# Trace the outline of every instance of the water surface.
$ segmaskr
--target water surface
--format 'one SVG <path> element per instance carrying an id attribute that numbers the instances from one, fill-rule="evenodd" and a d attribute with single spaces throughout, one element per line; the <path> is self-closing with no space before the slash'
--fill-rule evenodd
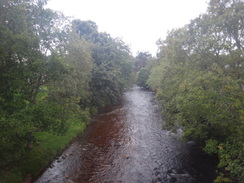
<path id="1" fill-rule="evenodd" d="M 93 123 L 88 128 L 84 136 L 76 141 L 57 159 L 51 165 L 36 182 L 37 183 L 110 183 L 192 183 L 209 183 L 213 182 L 213 177 L 214 167 L 210 161 L 200 153 L 198 148 L 193 147 L 179 141 L 177 136 L 162 129 L 163 122 L 160 113 L 159 107 L 155 101 L 153 92 L 148 91 L 134 86 L 132 89 L 126 92 L 120 105 L 105 108 L 103 112 L 95 117 Z"/>

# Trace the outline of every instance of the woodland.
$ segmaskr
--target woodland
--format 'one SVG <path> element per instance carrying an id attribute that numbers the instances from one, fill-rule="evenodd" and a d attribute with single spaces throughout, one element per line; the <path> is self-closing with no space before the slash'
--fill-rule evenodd
<path id="1" fill-rule="evenodd" d="M 176 29 L 169 32 L 165 40 L 158 40 L 159 51 L 155 60 L 145 55 L 144 59 L 147 63 L 146 67 L 142 68 L 138 74 L 138 84 L 144 87 L 148 87 L 155 91 L 162 108 L 162 115 L 165 122 L 163 128 L 173 130 L 182 129 L 183 133 L 182 139 L 187 141 L 192 140 L 198 143 L 206 153 L 217 156 L 218 160 L 218 175 L 215 182 L 244 182 L 244 176 L 244 92 L 244 71 L 243 67 L 244 61 L 244 3 L 238 0 L 212 0 L 209 4 L 207 12 L 194 19 L 188 24 L 181 28 Z"/>
<path id="2" fill-rule="evenodd" d="M 165 40 L 158 40 L 157 44 L 159 49 L 156 57 L 152 57 L 149 52 L 138 52 L 137 56 L 133 56 L 130 49 L 122 39 L 111 37 L 107 32 L 99 32 L 95 22 L 69 18 L 58 12 L 45 8 L 47 0 L 1 0 L 0 5 L 0 171 L 1 182 L 21 182 L 27 174 L 38 175 L 42 168 L 74 138 L 82 133 L 91 120 L 91 116 L 97 113 L 99 109 L 109 104 L 115 104 L 119 102 L 124 90 L 130 87 L 135 82 L 142 87 L 149 88 L 155 92 L 161 108 L 164 121 L 163 127 L 172 131 L 183 130 L 182 141 L 194 141 L 208 154 L 218 159 L 217 174 L 215 182 L 244 182 L 244 82 L 244 3 L 240 0 L 210 0 L 206 14 L 202 14 L 183 27 L 169 31 Z"/>

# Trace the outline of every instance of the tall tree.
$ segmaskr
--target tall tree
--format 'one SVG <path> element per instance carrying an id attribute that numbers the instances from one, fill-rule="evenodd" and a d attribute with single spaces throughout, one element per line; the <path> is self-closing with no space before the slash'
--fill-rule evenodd
<path id="1" fill-rule="evenodd" d="M 64 22 L 60 15 L 48 9 L 43 8 L 47 1 L 43 0 L 38 1 L 12 0 L 7 1 L 3 0 L 0 4 L 0 36 L 1 40 L 0 47 L 0 111 L 1 115 L 0 120 L 0 142 L 1 148 L 0 152 L 1 156 L 0 166 L 12 159 L 18 157 L 24 149 L 24 144 L 32 138 L 32 132 L 42 123 L 53 127 L 52 122 L 58 122 L 58 120 L 46 120 L 53 114 L 43 110 L 46 106 L 36 105 L 36 99 L 38 94 L 41 90 L 42 85 L 58 78 L 65 68 L 53 54 L 54 49 L 62 48 L 65 38 L 65 33 L 66 29 L 61 30 L 57 25 L 58 22 L 62 23 Z M 38 119 L 36 114 L 42 114 L 47 118 Z"/>
<path id="2" fill-rule="evenodd" d="M 73 21 L 77 28 L 77 31 L 82 39 L 84 39 L 92 44 L 92 57 L 94 61 L 95 65 L 92 74 L 92 79 L 90 87 L 92 94 L 91 101 L 92 105 L 100 107 L 110 103 L 116 103 L 120 96 L 122 91 L 127 85 L 127 84 L 131 78 L 130 77 L 132 65 L 130 53 L 128 48 L 122 40 L 112 38 L 108 33 L 102 33 L 98 32 L 97 27 L 95 23 L 91 21 L 85 21 L 75 20 Z"/>
<path id="3" fill-rule="evenodd" d="M 183 28 L 171 31 L 165 41 L 159 42 L 161 51 L 158 55 L 160 61 L 157 66 L 153 69 L 148 81 L 149 85 L 157 88 L 157 95 L 161 102 L 163 109 L 163 114 L 166 121 L 164 126 L 176 129 L 180 127 L 184 130 L 183 137 L 187 140 L 195 140 L 202 146 L 204 150 L 210 154 L 217 154 L 219 158 L 219 167 L 221 172 L 215 182 L 230 182 L 234 181 L 241 182 L 244 180 L 243 167 L 244 161 L 239 159 L 243 153 L 243 130 L 244 126 L 243 121 L 244 108 L 243 81 L 244 79 L 242 66 L 243 60 L 243 19 L 244 3 L 238 0 L 211 0 L 206 14 L 201 15 Z M 229 178 L 223 177 L 223 173 L 230 174 Z"/>
<path id="4" fill-rule="evenodd" d="M 135 58 L 134 67 L 135 65 L 134 71 L 136 71 L 136 72 L 141 70 L 142 68 L 146 67 L 146 66 L 148 62 L 148 60 L 152 58 L 152 55 L 148 52 L 138 52 L 136 57 Z"/>

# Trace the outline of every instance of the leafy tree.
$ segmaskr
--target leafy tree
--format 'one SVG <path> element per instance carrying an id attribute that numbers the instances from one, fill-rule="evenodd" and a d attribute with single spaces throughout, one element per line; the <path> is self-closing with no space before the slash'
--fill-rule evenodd
<path id="1" fill-rule="evenodd" d="M 142 68 L 139 72 L 137 78 L 137 85 L 142 87 L 147 88 L 146 80 L 147 81 L 149 77 L 149 70 L 145 69 L 147 68 Z"/>
<path id="2" fill-rule="evenodd" d="M 132 59 L 129 49 L 122 40 L 112 38 L 109 34 L 98 32 L 96 23 L 89 21 L 74 20 L 71 24 L 68 19 L 61 14 L 53 11 L 44 7 L 47 2 L 46 0 L 1 0 L 0 5 L 0 92 L 0 166 L 1 168 L 17 160 L 19 160 L 26 148 L 31 148 L 35 139 L 33 134 L 37 131 L 44 132 L 49 132 L 58 135 L 64 134 L 68 130 L 70 123 L 80 123 L 88 120 L 89 117 L 87 108 L 100 107 L 110 103 L 116 103 L 120 97 L 123 90 L 129 85 L 132 68 Z"/>
<path id="3" fill-rule="evenodd" d="M 37 103 L 37 97 L 41 90 L 41 86 L 59 78 L 65 67 L 53 55 L 54 50 L 63 47 L 61 46 L 65 41 L 65 35 L 64 33 L 66 29 L 61 30 L 56 26 L 54 22 L 63 21 L 60 15 L 48 9 L 44 9 L 45 1 L 18 1 L 10 0 L 8 1 L 1 1 L 0 8 L 1 15 L 0 18 L 0 35 L 1 39 L 0 48 L 0 110 L 1 115 L 0 120 L 1 136 L 0 141 L 1 147 L 1 159 L 0 166 L 4 165 L 8 162 L 20 156 L 23 151 L 26 144 L 29 148 L 29 142 L 33 141 L 32 132 L 36 130 L 40 125 L 40 123 L 46 123 L 46 129 L 53 130 L 59 126 L 54 127 L 58 119 L 54 119 L 54 115 L 47 109 L 53 110 L 54 106 L 49 108 L 48 106 L 44 107 Z M 36 114 L 43 114 L 47 118 L 36 118 Z M 46 120 L 52 116 L 48 122 Z"/>
<path id="4" fill-rule="evenodd" d="M 143 87 L 148 88 L 147 81 L 149 78 L 150 71 L 154 66 L 156 62 L 156 59 L 152 57 L 152 55 L 148 52 L 138 52 L 137 55 L 134 60 L 134 72 L 137 72 L 137 79 L 136 77 L 137 82 L 136 82 L 139 86 Z"/>
<path id="5" fill-rule="evenodd" d="M 95 65 L 92 72 L 92 79 L 90 84 L 91 94 L 92 92 L 91 101 L 92 106 L 102 107 L 103 106 L 110 103 L 116 103 L 120 97 L 121 93 L 127 86 L 130 81 L 130 77 L 132 70 L 132 65 L 130 53 L 128 48 L 122 40 L 112 38 L 108 33 L 102 33 L 98 32 L 97 27 L 95 23 L 91 21 L 86 21 L 74 20 L 73 22 L 76 26 L 78 32 L 81 38 L 91 43 L 91 52 L 93 60 Z"/>
<path id="6" fill-rule="evenodd" d="M 163 115 L 166 121 L 164 126 L 172 129 L 183 128 L 183 138 L 187 140 L 195 140 L 202 146 L 204 150 L 210 154 L 217 154 L 219 158 L 219 163 L 220 173 L 215 182 L 234 181 L 240 182 L 244 181 L 243 168 L 243 162 L 240 158 L 243 154 L 243 130 L 244 126 L 243 121 L 244 108 L 243 99 L 243 71 L 242 67 L 243 59 L 243 17 L 244 3 L 238 0 L 212 0 L 206 13 L 191 21 L 191 23 L 180 29 L 174 30 L 170 32 L 165 41 L 159 41 L 160 51 L 158 55 L 159 59 L 158 63 L 152 70 L 147 83 L 152 87 L 157 88 L 157 95 L 162 104 Z M 229 174 L 229 177 L 224 176 Z"/>
<path id="7" fill-rule="evenodd" d="M 148 60 L 152 58 L 152 55 L 148 52 L 138 52 L 136 57 L 135 58 L 134 67 L 134 71 L 137 72 L 141 70 L 143 68 L 147 66 Z"/>

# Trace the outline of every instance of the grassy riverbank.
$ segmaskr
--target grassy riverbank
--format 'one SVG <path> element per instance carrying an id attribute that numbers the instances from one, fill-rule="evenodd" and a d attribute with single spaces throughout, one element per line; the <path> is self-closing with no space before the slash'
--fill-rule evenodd
<path id="1" fill-rule="evenodd" d="M 26 177 L 34 177 L 38 175 L 51 161 L 67 147 L 74 138 L 82 134 L 86 127 L 85 123 L 80 124 L 73 124 L 69 129 L 65 135 L 61 136 L 56 135 L 45 132 L 39 132 L 35 133 L 35 135 L 37 142 L 31 150 L 26 151 L 21 159 L 17 162 L 15 162 L 13 166 L 10 166 L 4 170 L 0 170 L 0 183 L 22 183 Z"/>

